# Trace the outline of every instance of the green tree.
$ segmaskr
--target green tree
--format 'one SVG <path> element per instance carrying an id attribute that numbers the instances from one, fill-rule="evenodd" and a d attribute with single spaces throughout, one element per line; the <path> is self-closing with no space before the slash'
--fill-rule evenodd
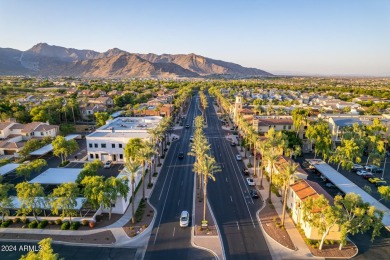
<path id="1" fill-rule="evenodd" d="M 107 208 L 109 208 L 109 219 L 111 219 L 112 210 L 112 206 L 116 201 L 119 196 L 122 196 L 125 200 L 127 199 L 127 195 L 129 191 L 128 180 L 114 177 L 108 177 L 104 182 L 104 195 L 102 199 L 102 205 Z"/>
<path id="2" fill-rule="evenodd" d="M 386 200 L 384 201 L 389 201 L 390 199 L 390 186 L 380 186 L 379 188 L 378 186 L 378 191 L 382 199 Z"/>
<path id="3" fill-rule="evenodd" d="M 96 121 L 96 127 L 99 127 L 105 125 L 107 120 L 110 119 L 110 115 L 106 112 L 97 112 L 94 114 Z"/>
<path id="4" fill-rule="evenodd" d="M 8 194 L 9 190 L 14 186 L 10 184 L 0 184 L 0 213 L 2 217 L 2 221 L 4 222 L 4 220 L 5 216 L 9 216 L 10 212 L 10 209 L 14 207 L 11 197 L 8 196 Z"/>
<path id="5" fill-rule="evenodd" d="M 141 163 L 142 169 L 142 187 L 143 185 L 142 194 L 142 198 L 145 199 L 145 167 L 147 162 L 150 161 L 151 157 L 155 154 L 153 144 L 148 141 L 144 141 L 142 142 L 142 146 L 139 150 L 136 156 L 136 160 L 140 163 Z M 149 173 L 149 176 L 151 176 L 151 173 Z"/>
<path id="6" fill-rule="evenodd" d="M 127 158 L 124 169 L 124 171 L 127 175 L 130 180 L 131 184 L 132 196 L 131 202 L 132 206 L 132 222 L 134 225 L 135 221 L 135 202 L 134 204 L 135 198 L 135 188 L 136 190 L 135 183 L 135 179 L 137 175 L 138 169 L 140 168 L 140 164 L 136 161 L 131 159 L 131 157 L 130 157 L 128 158 Z"/>
<path id="7" fill-rule="evenodd" d="M 306 135 L 311 142 L 315 144 L 315 157 L 319 154 L 321 153 L 325 161 L 329 156 L 331 150 L 332 140 L 330 131 L 328 125 L 328 123 L 322 120 L 320 120 L 315 123 L 309 124 L 308 129 L 307 127 Z"/>
<path id="8" fill-rule="evenodd" d="M 353 235 L 359 232 L 364 233 L 372 228 L 372 240 L 380 234 L 380 230 L 382 227 L 383 212 L 379 211 L 373 206 L 368 203 L 363 202 L 362 198 L 358 195 L 353 193 L 347 193 L 344 198 L 338 195 L 335 198 L 334 203 L 335 205 L 341 213 L 338 219 L 338 223 L 341 229 L 341 240 L 339 249 L 341 250 L 346 243 L 346 239 L 349 234 Z"/>
<path id="9" fill-rule="evenodd" d="M 54 214 L 59 214 L 59 211 L 61 211 L 61 217 L 69 217 L 70 222 L 72 222 L 72 216 L 74 216 L 78 213 L 75 209 L 77 205 L 77 198 L 79 195 L 80 191 L 76 183 L 64 183 L 54 189 L 50 197 L 50 203 L 52 210 Z"/>
<path id="10" fill-rule="evenodd" d="M 131 159 L 135 160 L 139 151 L 143 146 L 143 140 L 140 138 L 131 138 L 126 145 L 124 149 L 124 154 L 126 159 L 129 158 L 133 158 Z"/>
<path id="11" fill-rule="evenodd" d="M 52 240 L 51 238 L 45 238 L 38 243 L 39 245 L 40 250 L 36 252 L 34 251 L 29 251 L 27 255 L 25 255 L 21 256 L 20 260 L 55 260 L 59 259 L 59 258 L 58 254 L 54 253 L 54 252 L 51 246 Z"/>
<path id="12" fill-rule="evenodd" d="M 283 191 L 284 198 L 283 201 L 282 220 L 281 225 L 284 226 L 285 220 L 285 216 L 287 205 L 287 201 L 288 189 L 291 183 L 294 180 L 295 176 L 296 178 L 295 173 L 299 165 L 290 160 L 287 164 L 285 168 L 277 175 L 279 177 Z"/>
<path id="13" fill-rule="evenodd" d="M 27 182 L 20 182 L 15 187 L 17 192 L 17 196 L 20 202 L 20 207 L 19 212 L 23 214 L 24 216 L 32 212 L 35 219 L 38 223 L 37 215 L 41 213 L 42 209 L 44 206 L 44 200 L 45 202 L 44 196 L 45 196 L 43 187 L 38 183 L 34 183 L 30 184 Z"/>
<path id="14" fill-rule="evenodd" d="M 66 160 L 68 156 L 75 152 L 79 149 L 77 142 L 74 140 L 66 140 L 65 137 L 61 136 L 57 136 L 52 143 L 53 149 L 53 154 L 56 156 L 61 158 L 62 163 Z"/>
<path id="15" fill-rule="evenodd" d="M 43 159 L 37 159 L 35 160 L 30 162 L 26 164 L 20 164 L 16 170 L 16 175 L 19 176 L 24 176 L 26 181 L 29 178 L 32 172 L 39 172 L 43 167 L 47 166 L 47 162 Z"/>
<path id="16" fill-rule="evenodd" d="M 302 204 L 303 212 L 303 220 L 313 227 L 317 228 L 319 233 L 322 237 L 321 236 L 321 241 L 319 246 L 319 250 L 322 250 L 323 245 L 326 238 L 329 234 L 331 229 L 338 223 L 341 212 L 339 207 L 330 206 L 329 202 L 322 194 L 318 197 L 314 198 L 315 197 L 310 197 L 303 201 L 303 206 Z"/>
<path id="17" fill-rule="evenodd" d="M 21 155 L 24 157 L 30 156 L 29 155 L 30 153 L 44 146 L 43 142 L 41 140 L 37 139 L 30 139 L 24 144 L 23 149 L 18 153 Z"/>
<path id="18" fill-rule="evenodd" d="M 309 114 L 309 110 L 300 108 L 295 108 L 292 112 L 293 125 L 296 133 L 296 137 L 298 137 L 300 129 L 302 128 L 302 126 L 306 121 Z"/>
<path id="19" fill-rule="evenodd" d="M 65 136 L 67 135 L 75 132 L 75 128 L 74 125 L 70 124 L 61 124 L 60 126 L 60 130 L 61 134 Z"/>
<path id="20" fill-rule="evenodd" d="M 337 169 L 338 172 L 340 165 L 343 169 L 347 170 L 351 170 L 355 161 L 358 163 L 361 161 L 360 155 L 361 151 L 361 148 L 355 143 L 354 139 L 343 139 L 341 144 L 342 145 L 337 147 L 335 152 L 330 156 L 330 162 L 334 162 L 338 164 Z"/>
<path id="21" fill-rule="evenodd" d="M 105 194 L 104 176 L 86 176 L 81 182 L 81 183 L 84 187 L 83 191 L 85 198 L 87 198 L 88 202 L 96 209 L 98 209 L 102 204 Z"/>
<path id="22" fill-rule="evenodd" d="M 87 176 L 96 176 L 98 173 L 98 171 L 101 167 L 102 169 L 103 163 L 99 160 L 97 159 L 91 162 L 85 163 L 83 168 L 78 176 L 76 180 L 76 183 L 81 183 L 82 180 Z"/>

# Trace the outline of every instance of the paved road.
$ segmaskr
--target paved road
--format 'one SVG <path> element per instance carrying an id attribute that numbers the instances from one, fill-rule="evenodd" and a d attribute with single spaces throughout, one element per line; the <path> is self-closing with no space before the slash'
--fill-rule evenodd
<path id="1" fill-rule="evenodd" d="M 174 142 L 166 156 L 165 162 L 149 202 L 157 209 L 157 216 L 147 248 L 144 259 L 212 259 L 214 256 L 209 252 L 193 248 L 190 241 L 191 237 L 191 228 L 180 228 L 179 223 L 179 218 L 181 211 L 186 210 L 192 215 L 194 175 L 192 171 L 192 165 L 194 162 L 194 158 L 187 155 L 189 148 L 189 139 L 193 132 L 192 122 L 196 112 L 196 95 L 192 99 L 189 111 L 185 123 L 190 125 L 189 129 L 184 128 L 179 140 Z M 184 152 L 184 159 L 177 159 L 178 152 Z M 190 225 L 194 224 L 191 217 Z"/>
<path id="2" fill-rule="evenodd" d="M 137 249 L 127 248 L 94 247 L 76 246 L 72 246 L 57 244 L 52 244 L 53 251 L 59 254 L 60 258 L 75 260 L 84 260 L 88 259 L 101 260 L 121 260 L 126 259 L 128 260 L 135 259 Z M 0 259 L 9 260 L 15 260 L 28 253 L 28 249 L 24 246 L 30 246 L 30 250 L 34 250 L 35 247 L 36 251 L 38 247 L 37 243 L 29 242 L 8 242 L 0 241 Z"/>
<path id="3" fill-rule="evenodd" d="M 234 155 L 238 154 L 237 148 L 230 145 L 224 137 L 226 133 L 222 130 L 220 121 L 218 119 L 213 106 L 213 99 L 209 98 L 209 106 L 206 113 L 207 116 L 208 128 L 205 129 L 205 133 L 208 138 L 215 157 L 218 163 L 223 167 L 221 172 L 215 174 L 216 178 L 215 182 L 210 181 L 208 187 L 208 198 L 217 221 L 220 230 L 226 257 L 226 259 L 272 259 L 268 248 L 256 217 L 257 210 L 261 208 L 261 199 L 252 199 L 249 195 L 249 188 L 246 183 L 245 176 L 241 173 L 244 166 L 243 161 L 237 161 Z"/>

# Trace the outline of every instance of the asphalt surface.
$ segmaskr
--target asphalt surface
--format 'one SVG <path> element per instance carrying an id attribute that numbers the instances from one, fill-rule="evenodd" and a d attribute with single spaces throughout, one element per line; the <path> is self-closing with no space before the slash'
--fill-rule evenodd
<path id="1" fill-rule="evenodd" d="M 164 165 L 160 172 L 160 175 L 150 199 L 151 204 L 157 209 L 157 215 L 148 244 L 144 259 L 211 259 L 215 256 L 206 251 L 194 248 L 191 244 L 191 227 L 181 228 L 179 225 L 179 219 L 180 213 L 184 210 L 188 211 L 192 217 L 192 213 L 194 180 L 194 173 L 191 171 L 195 158 L 187 155 L 190 149 L 190 143 L 189 139 L 193 132 L 193 120 L 198 112 L 196 108 L 197 96 L 193 96 L 187 116 L 185 120 L 185 124 L 189 124 L 190 128 L 183 129 L 179 140 L 173 142 L 169 151 L 166 155 Z M 184 153 L 184 158 L 179 160 L 178 156 L 179 151 Z M 190 227 L 194 224 L 190 216 Z"/>
<path id="2" fill-rule="evenodd" d="M 121 260 L 125 259 L 128 260 L 135 259 L 137 249 L 127 248 L 119 248 L 99 247 L 77 246 L 71 246 L 53 243 L 52 246 L 54 252 L 59 254 L 59 257 L 66 260 L 70 259 L 75 260 L 85 260 L 89 259 L 100 260 Z M 28 250 L 34 251 L 38 250 L 38 244 L 33 242 L 10 242 L 0 241 L 0 259 L 9 260 L 13 260 L 20 259 L 21 255 L 25 255 L 30 251 Z"/>
<path id="3" fill-rule="evenodd" d="M 226 259 L 272 259 L 257 219 L 256 212 L 261 208 L 262 204 L 261 199 L 252 199 L 249 195 L 249 187 L 246 182 L 246 176 L 241 172 L 245 164 L 241 161 L 237 161 L 235 156 L 238 152 L 236 146 L 231 146 L 229 142 L 225 139 L 226 132 L 221 127 L 221 123 L 217 116 L 213 106 L 213 99 L 209 97 L 209 105 L 206 113 L 208 126 L 204 131 L 209 140 L 212 150 L 217 162 L 222 166 L 222 172 L 215 173 L 216 181 L 210 181 L 208 185 L 208 199 L 210 203 L 218 224 L 226 257 Z"/>

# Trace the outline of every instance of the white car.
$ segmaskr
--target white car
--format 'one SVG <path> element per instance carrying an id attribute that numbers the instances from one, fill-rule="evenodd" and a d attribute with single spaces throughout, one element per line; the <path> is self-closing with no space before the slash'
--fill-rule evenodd
<path id="1" fill-rule="evenodd" d="M 188 211 L 182 211 L 180 217 L 180 227 L 188 227 L 189 223 L 189 215 Z"/>
<path id="2" fill-rule="evenodd" d="M 106 161 L 104 165 L 104 168 L 108 169 L 111 168 L 112 165 L 112 161 Z"/>
<path id="3" fill-rule="evenodd" d="M 370 171 L 371 172 L 377 168 L 377 166 L 375 165 L 367 165 L 364 167 L 366 171 Z"/>
<path id="4" fill-rule="evenodd" d="M 255 183 L 253 179 L 251 178 L 246 178 L 247 184 L 250 186 L 255 186 Z"/>
<path id="5" fill-rule="evenodd" d="M 192 137 L 191 135 L 189 140 L 190 140 L 192 143 L 194 139 L 193 135 Z"/>
<path id="6" fill-rule="evenodd" d="M 356 174 L 360 176 L 368 174 L 368 172 L 364 170 L 358 170 L 357 169 Z"/>
<path id="7" fill-rule="evenodd" d="M 362 166 L 358 164 L 354 164 L 352 168 L 352 172 L 353 171 L 363 170 L 363 166 Z"/>
<path id="8" fill-rule="evenodd" d="M 237 161 L 241 161 L 242 159 L 241 155 L 237 154 L 236 157 Z"/>

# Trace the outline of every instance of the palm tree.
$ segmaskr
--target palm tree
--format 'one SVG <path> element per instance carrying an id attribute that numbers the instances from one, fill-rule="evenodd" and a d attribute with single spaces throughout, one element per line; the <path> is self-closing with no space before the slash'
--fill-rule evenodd
<path id="1" fill-rule="evenodd" d="M 202 167 L 203 171 L 203 195 L 204 199 L 203 204 L 204 202 L 203 209 L 203 220 L 206 221 L 206 212 L 207 192 L 207 188 L 208 180 L 209 178 L 215 182 L 215 178 L 214 173 L 216 172 L 220 172 L 221 170 L 219 166 L 217 165 L 214 157 L 207 155 L 206 154 L 205 159 Z"/>
<path id="2" fill-rule="evenodd" d="M 148 134 L 149 134 L 152 140 L 151 141 L 154 146 L 155 150 L 155 154 L 153 156 L 153 164 L 154 168 L 153 172 L 156 172 L 156 155 L 158 155 L 158 153 L 156 149 L 157 144 L 158 140 L 158 130 L 157 128 L 153 128 L 148 130 Z"/>
<path id="3" fill-rule="evenodd" d="M 268 164 L 270 178 L 268 196 L 269 194 L 268 201 L 270 204 L 271 202 L 271 193 L 272 189 L 271 188 L 272 186 L 273 170 L 277 161 L 280 156 L 280 154 L 274 149 L 270 149 L 268 153 L 266 154 L 265 159 L 267 160 Z"/>
<path id="4" fill-rule="evenodd" d="M 287 165 L 286 167 L 281 174 L 281 178 L 283 183 L 284 192 L 283 207 L 282 216 L 282 220 L 281 225 L 284 226 L 285 219 L 285 215 L 287 204 L 288 187 L 290 186 L 292 178 L 296 177 L 295 176 L 295 173 L 298 167 L 298 164 L 295 163 L 291 160 L 290 160 Z"/>
<path id="5" fill-rule="evenodd" d="M 132 208 L 132 222 L 134 225 L 135 221 L 135 177 L 136 179 L 137 172 L 140 166 L 140 164 L 136 161 L 129 157 L 130 158 L 127 158 L 124 169 L 124 171 L 128 176 L 130 180 L 132 188 L 132 196 L 131 200 Z"/>
<path id="6" fill-rule="evenodd" d="M 153 144 L 147 141 L 143 141 L 143 145 L 142 147 L 137 154 L 137 156 L 142 166 L 142 172 L 143 192 L 143 199 L 145 199 L 145 164 L 150 162 L 152 157 L 155 153 L 155 151 L 153 145 Z M 149 186 L 151 183 L 151 172 L 149 172 Z"/>

